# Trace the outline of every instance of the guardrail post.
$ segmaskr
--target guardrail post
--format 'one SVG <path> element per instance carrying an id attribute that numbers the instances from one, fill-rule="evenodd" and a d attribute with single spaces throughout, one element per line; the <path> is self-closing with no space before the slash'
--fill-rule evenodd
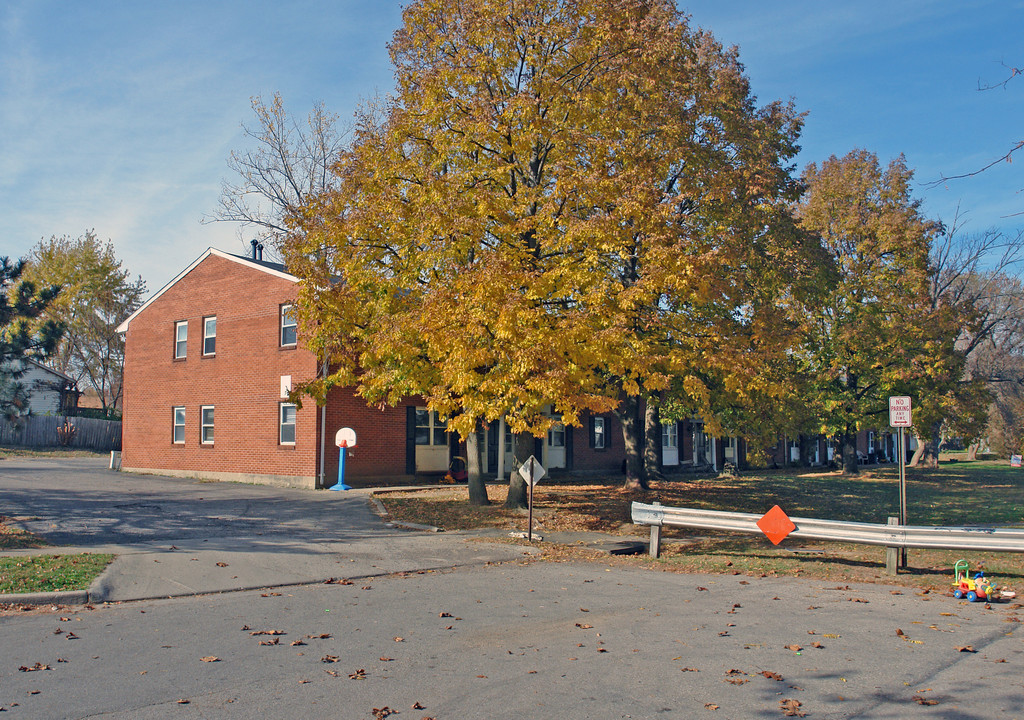
<path id="1" fill-rule="evenodd" d="M 895 547 L 886 547 L 885 554 L 886 575 L 898 575 L 899 548 Z M 889 516 L 887 524 L 891 526 L 900 525 L 900 517 Z"/>
<path id="2" fill-rule="evenodd" d="M 658 558 L 660 555 L 660 546 L 662 525 L 651 525 L 650 533 L 649 554 L 651 558 Z M 652 505 L 661 505 L 661 502 L 654 501 Z"/>

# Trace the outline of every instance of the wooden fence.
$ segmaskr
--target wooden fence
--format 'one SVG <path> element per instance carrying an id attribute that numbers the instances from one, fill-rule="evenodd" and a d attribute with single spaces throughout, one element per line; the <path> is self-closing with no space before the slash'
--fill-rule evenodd
<path id="1" fill-rule="evenodd" d="M 66 447 L 74 449 L 83 449 L 104 452 L 121 449 L 121 422 L 79 417 L 33 415 L 21 419 L 17 425 L 13 425 L 5 420 L 0 419 L 0 445 L 5 446 L 44 447 L 62 447 L 62 434 L 66 440 L 69 433 L 60 430 L 67 422 L 74 427 L 73 435 L 66 443 Z"/>

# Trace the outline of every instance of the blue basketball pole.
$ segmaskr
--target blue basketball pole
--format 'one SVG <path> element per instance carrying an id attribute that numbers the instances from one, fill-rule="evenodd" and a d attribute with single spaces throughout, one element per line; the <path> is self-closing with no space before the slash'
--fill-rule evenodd
<path id="1" fill-rule="evenodd" d="M 339 491 L 343 490 L 349 490 L 352 488 L 344 484 L 344 477 L 346 453 L 347 447 L 342 445 L 339 449 L 339 461 L 338 480 L 337 484 L 330 488 L 333 490 Z"/>

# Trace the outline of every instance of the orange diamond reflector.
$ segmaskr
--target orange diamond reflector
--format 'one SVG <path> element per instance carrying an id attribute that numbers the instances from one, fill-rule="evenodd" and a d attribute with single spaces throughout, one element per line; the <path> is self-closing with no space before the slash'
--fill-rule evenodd
<path id="1" fill-rule="evenodd" d="M 784 511 L 776 504 L 772 509 L 767 512 L 756 524 L 773 544 L 778 545 L 792 531 L 797 528 Z"/>

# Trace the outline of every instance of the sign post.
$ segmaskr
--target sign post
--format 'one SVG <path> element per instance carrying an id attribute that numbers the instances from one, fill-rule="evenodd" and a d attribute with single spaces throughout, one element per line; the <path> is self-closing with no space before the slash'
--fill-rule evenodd
<path id="1" fill-rule="evenodd" d="M 529 459 L 519 468 L 519 472 L 529 486 L 528 507 L 529 505 L 528 518 L 528 533 L 527 538 L 529 542 L 532 542 L 533 493 L 534 487 L 546 473 L 546 471 L 532 454 Z"/>
<path id="2" fill-rule="evenodd" d="M 354 430 L 347 427 L 339 429 L 336 435 L 336 444 L 339 448 L 339 459 L 338 480 L 336 484 L 329 489 L 336 491 L 347 490 L 353 489 L 346 485 L 344 481 L 346 455 L 348 448 L 356 447 L 356 435 Z"/>
<path id="3" fill-rule="evenodd" d="M 906 474 L 906 436 L 905 429 L 912 426 L 912 407 L 911 398 L 906 396 L 889 396 L 889 421 L 890 427 L 899 428 L 897 448 L 899 473 L 899 498 L 900 502 L 899 525 L 907 525 Z M 907 551 L 904 546 L 901 551 L 900 567 L 907 568 Z"/>

